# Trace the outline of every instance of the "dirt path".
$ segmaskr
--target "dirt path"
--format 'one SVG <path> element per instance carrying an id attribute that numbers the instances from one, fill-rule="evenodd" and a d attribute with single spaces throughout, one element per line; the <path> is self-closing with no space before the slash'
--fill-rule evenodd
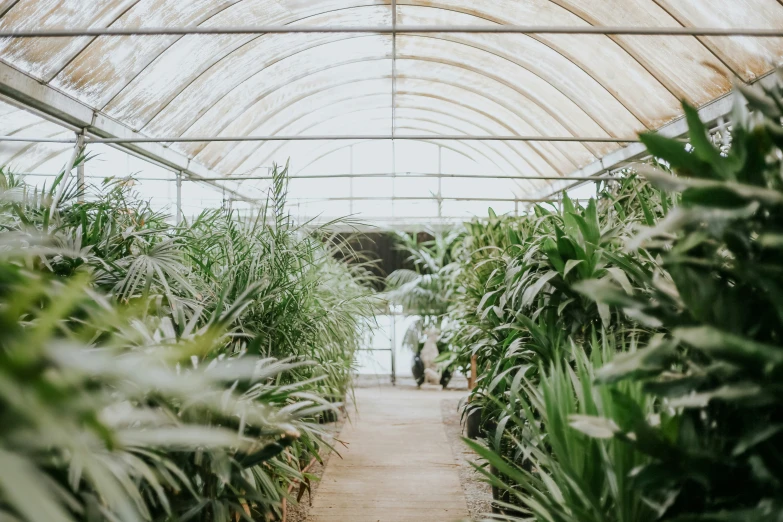
<path id="1" fill-rule="evenodd" d="M 357 388 L 356 397 L 359 412 L 343 430 L 340 439 L 348 445 L 348 449 L 341 449 L 342 459 L 336 456 L 330 459 L 310 511 L 310 522 L 406 522 L 410 521 L 453 522 L 468 518 L 466 503 L 458 472 L 444 428 L 441 413 L 442 399 L 462 397 L 466 392 L 446 392 L 438 390 L 419 390 L 401 387 Z"/>

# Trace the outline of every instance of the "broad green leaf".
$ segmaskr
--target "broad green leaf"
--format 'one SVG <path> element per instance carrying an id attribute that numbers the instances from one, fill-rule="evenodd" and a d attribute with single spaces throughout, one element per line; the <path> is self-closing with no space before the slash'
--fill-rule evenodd
<path id="1" fill-rule="evenodd" d="M 610 419 L 584 415 L 571 415 L 569 418 L 569 425 L 573 428 L 593 438 L 606 439 L 610 439 L 620 432 L 619 427 Z"/>
<path id="2" fill-rule="evenodd" d="M 747 363 L 755 364 L 757 369 L 768 372 L 774 368 L 783 365 L 783 351 L 780 347 L 757 342 L 707 326 L 679 328 L 673 331 L 673 336 L 690 345 L 702 351 L 711 356 L 742 364 Z"/>
<path id="3" fill-rule="evenodd" d="M 584 263 L 584 260 L 577 260 L 571 259 L 566 262 L 565 269 L 563 273 L 563 277 L 565 278 L 571 270 L 577 266 L 582 263 Z"/>
<path id="4" fill-rule="evenodd" d="M 652 155 L 667 162 L 676 170 L 685 175 L 693 176 L 703 178 L 709 177 L 709 165 L 687 150 L 684 142 L 662 136 L 656 133 L 642 133 L 639 137 Z"/>
<path id="5" fill-rule="evenodd" d="M 596 375 L 596 381 L 607 384 L 627 379 L 655 375 L 667 369 L 674 359 L 676 352 L 672 342 L 659 338 L 652 341 L 648 347 L 632 352 L 619 355 L 612 361 L 599 370 Z"/>
<path id="6" fill-rule="evenodd" d="M 0 449 L 0 490 L 3 494 L 4 501 L 9 503 L 29 522 L 49 521 L 54 522 L 73 522 L 74 520 L 57 500 L 47 486 L 47 482 L 40 471 L 32 463 L 21 456 Z"/>

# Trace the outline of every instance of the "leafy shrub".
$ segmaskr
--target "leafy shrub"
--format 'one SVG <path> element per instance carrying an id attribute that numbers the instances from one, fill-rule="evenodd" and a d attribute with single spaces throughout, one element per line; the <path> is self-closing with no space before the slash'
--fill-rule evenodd
<path id="1" fill-rule="evenodd" d="M 653 134 L 642 136 L 658 168 L 640 167 L 646 182 L 632 175 L 603 191 L 601 199 L 581 209 L 564 199 L 563 208 L 551 213 L 538 207 L 533 215 L 468 225 L 468 242 L 480 246 L 462 257 L 464 265 L 477 264 L 477 270 L 464 274 L 457 310 L 463 323 L 463 349 L 478 354 L 482 375 L 474 397 L 486 416 L 487 446 L 471 443 L 499 473 L 484 472 L 510 494 L 506 508 L 536 520 L 783 520 L 781 486 L 783 479 L 780 378 L 783 313 L 781 302 L 783 238 L 783 130 L 783 88 L 764 91 L 741 89 L 753 113 L 738 103 L 730 139 L 718 144 L 699 120 L 696 110 L 686 105 L 690 144 Z"/>
<path id="2" fill-rule="evenodd" d="M 631 296 L 594 282 L 586 284 L 581 290 L 603 302 L 615 304 L 662 330 L 646 349 L 622 358 L 600 371 L 599 382 L 637 381 L 662 404 L 661 426 L 649 426 L 643 418 L 616 436 L 656 458 L 636 476 L 662 517 L 695 520 L 780 520 L 783 515 L 783 461 L 779 452 L 783 444 L 783 401 L 779 383 L 783 366 L 783 307 L 781 303 L 783 244 L 783 194 L 780 113 L 783 91 L 776 89 L 767 92 L 742 90 L 755 114 L 738 105 L 735 113 L 731 147 L 725 153 L 711 144 L 695 110 L 686 106 L 692 150 L 676 141 L 650 135 L 642 136 L 650 151 L 668 163 L 677 176 L 646 168 L 644 173 L 655 185 L 682 193 L 682 205 L 656 226 L 641 233 L 630 246 L 643 245 L 660 257 L 658 276 L 647 280 L 648 291 Z M 651 433 L 648 441 L 631 435 L 642 430 Z"/>
<path id="3" fill-rule="evenodd" d="M 43 191 L 31 190 L 12 174 L 0 175 L 0 504 L 0 518 L 25 521 L 56 520 L 259 520 L 277 513 L 291 481 L 302 478 L 301 467 L 328 447 L 319 419 L 338 405 L 348 391 L 353 352 L 359 341 L 358 325 L 373 309 L 360 272 L 334 260 L 323 246 L 317 230 L 310 234 L 292 224 L 285 213 L 285 172 L 279 171 L 269 207 L 255 221 L 243 221 L 229 212 L 205 213 L 192 224 L 173 227 L 132 194 L 124 180 L 107 180 L 100 194 L 78 203 L 78 191 L 66 186 L 55 209 L 50 204 L 61 180 Z"/>

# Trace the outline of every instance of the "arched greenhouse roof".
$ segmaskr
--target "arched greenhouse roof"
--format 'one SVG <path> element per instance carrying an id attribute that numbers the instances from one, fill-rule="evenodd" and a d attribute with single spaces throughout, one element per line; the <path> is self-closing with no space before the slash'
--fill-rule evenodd
<path id="1" fill-rule="evenodd" d="M 727 112 L 728 102 L 719 103 L 736 81 L 752 83 L 767 75 L 783 57 L 783 40 L 775 32 L 783 28 L 783 4 L 775 0 L 399 0 L 0 0 L 0 33 L 21 36 L 0 39 L 1 134 L 74 141 L 74 131 L 86 130 L 87 140 L 124 139 L 119 145 L 192 177 L 229 180 L 238 196 L 256 194 L 270 165 L 291 162 L 291 175 L 334 178 L 332 200 L 377 206 L 382 199 L 409 202 L 437 200 L 439 213 L 452 184 L 454 201 L 492 202 L 481 189 L 503 202 L 545 197 L 565 178 L 601 174 L 639 153 L 636 134 L 654 129 L 677 135 L 682 99 L 705 110 L 715 120 Z M 0 161 L 22 161 L 31 169 L 73 147 L 70 143 L 20 143 L 3 141 Z M 412 186 L 401 195 L 384 183 L 418 171 L 420 188 Z M 66 30 L 60 37 L 47 37 L 47 31 Z"/>

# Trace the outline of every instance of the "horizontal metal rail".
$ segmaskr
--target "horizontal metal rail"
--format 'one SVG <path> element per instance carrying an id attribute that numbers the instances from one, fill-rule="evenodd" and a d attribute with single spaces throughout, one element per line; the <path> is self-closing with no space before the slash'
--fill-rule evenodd
<path id="1" fill-rule="evenodd" d="M 587 177 L 573 176 L 545 176 L 523 175 L 473 174 L 464 174 L 399 172 L 401 173 L 359 173 L 347 174 L 339 173 L 335 174 L 293 175 L 289 176 L 289 180 L 338 179 L 388 179 L 411 178 L 416 179 L 425 178 L 446 179 L 450 178 L 459 179 L 478 179 L 493 180 L 497 179 L 518 180 L 567 181 L 584 181 L 588 182 L 617 181 L 624 179 L 620 176 L 591 176 Z M 194 180 L 183 179 L 183 181 L 258 181 L 273 180 L 274 176 L 225 176 L 225 177 Z M 175 178 L 120 176 L 118 178 L 130 177 L 139 181 L 175 181 Z M 52 177 L 58 174 L 36 173 L 20 173 L 17 175 L 24 176 Z M 107 176 L 88 176 L 86 178 L 105 179 Z"/>
<path id="2" fill-rule="evenodd" d="M 736 36 L 759 37 L 783 37 L 783 29 L 755 28 L 677 27 L 607 26 L 546 26 L 524 25 L 498 25 L 411 25 L 381 26 L 282 26 L 278 25 L 207 27 L 203 26 L 128 28 L 85 28 L 21 29 L 0 31 L 0 38 L 13 38 L 125 36 L 194 35 L 214 35 L 235 34 L 242 35 L 265 34 L 319 33 L 368 33 L 373 34 L 462 33 L 505 34 L 565 34 L 590 35 L 669 36 Z"/>
<path id="3" fill-rule="evenodd" d="M 565 181 L 617 181 L 623 179 L 622 177 L 602 176 L 581 177 L 577 176 L 544 176 L 522 175 L 470 174 L 453 174 L 421 173 L 404 172 L 400 173 L 331 174 L 315 175 L 291 175 L 289 180 L 304 179 L 367 179 L 380 178 L 384 179 L 405 178 L 425 178 L 446 179 L 450 178 L 459 179 L 497 179 L 520 180 Z M 222 181 L 272 180 L 273 176 L 229 176 L 218 179 Z"/>
<path id="4" fill-rule="evenodd" d="M 40 138 L 32 137 L 10 136 L 0 136 L 0 141 L 5 142 L 12 142 L 35 143 L 51 143 L 72 144 L 76 144 L 76 139 L 68 138 Z"/>
<path id="5" fill-rule="evenodd" d="M 444 141 L 488 141 L 511 142 L 574 142 L 581 143 L 585 142 L 606 143 L 634 143 L 639 142 L 638 138 L 593 137 L 555 136 L 517 136 L 513 135 L 501 136 L 463 135 L 297 135 L 293 136 L 279 135 L 268 136 L 210 136 L 176 137 L 92 138 L 86 140 L 88 144 L 170 143 L 234 142 L 323 141 L 381 141 L 392 140 L 415 141 L 433 140 Z M 15 142 L 64 143 L 75 143 L 75 139 L 43 138 L 12 136 L 0 136 L 0 141 Z"/>
<path id="6" fill-rule="evenodd" d="M 419 196 L 415 196 L 363 197 L 359 196 L 337 197 L 304 197 L 300 198 L 289 196 L 289 203 L 294 202 L 320 202 L 343 201 L 427 201 L 431 202 L 444 201 L 471 202 L 499 202 L 522 203 L 559 203 L 560 199 L 553 199 L 549 198 L 543 199 L 515 198 L 492 198 L 470 197 L 447 197 L 434 195 L 425 197 Z"/>

